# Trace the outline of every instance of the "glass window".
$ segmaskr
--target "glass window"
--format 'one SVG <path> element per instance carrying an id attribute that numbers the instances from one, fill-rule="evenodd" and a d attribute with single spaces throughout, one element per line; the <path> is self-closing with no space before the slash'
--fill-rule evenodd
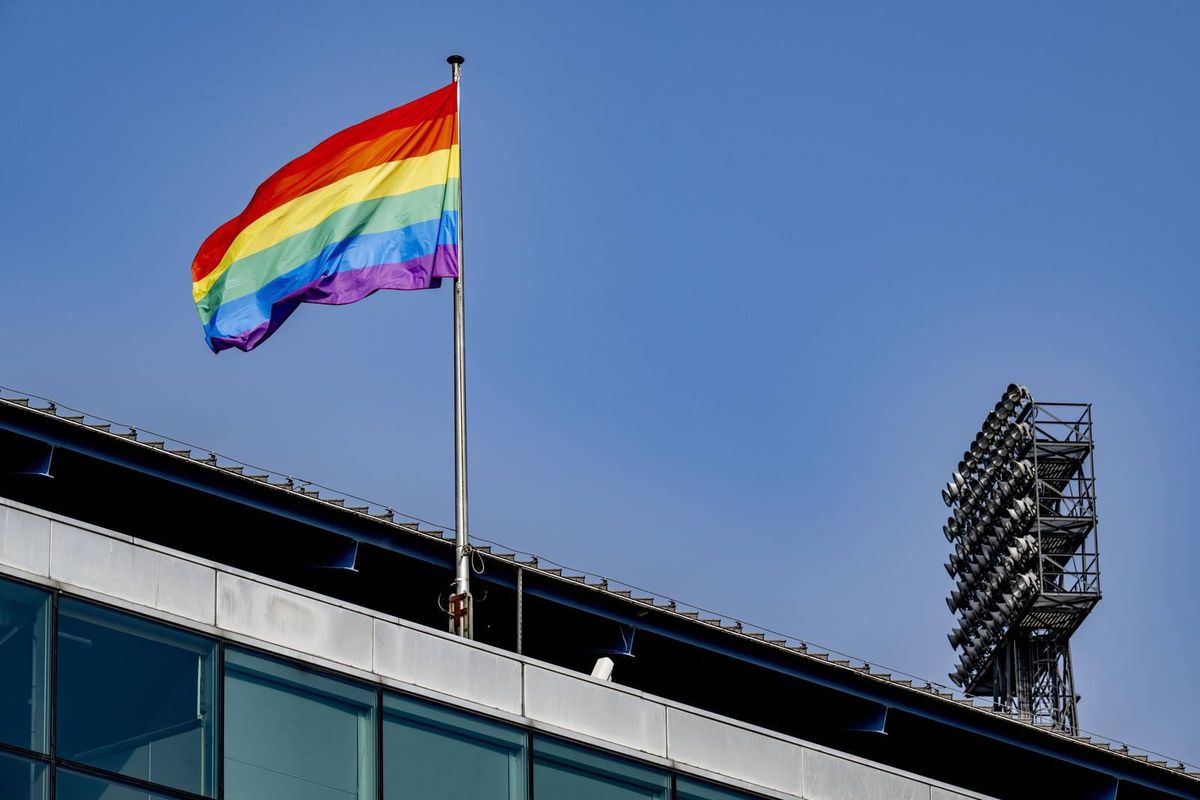
<path id="1" fill-rule="evenodd" d="M 526 797 L 525 732 L 506 725 L 417 700 L 396 695 L 384 695 L 383 747 L 384 769 L 384 800 L 522 800 Z"/>
<path id="2" fill-rule="evenodd" d="M 225 758 L 224 793 L 226 800 L 263 800 L 270 797 L 291 800 L 372 800 L 375 790 L 374 689 L 229 648 L 226 659 L 225 684 Z"/>
<path id="3" fill-rule="evenodd" d="M 680 776 L 677 780 L 676 789 L 676 800 L 758 800 L 757 796 L 736 791 L 726 788 Z"/>
<path id="4" fill-rule="evenodd" d="M 539 800 L 631 800 L 638 798 L 645 800 L 666 800 L 668 793 L 668 775 L 664 772 L 626 760 L 556 740 L 535 736 L 533 748 L 534 774 L 534 796 Z"/>
<path id="5" fill-rule="evenodd" d="M 216 708 L 215 693 L 215 643 L 205 638 L 70 598 L 62 598 L 59 608 L 57 660 L 57 754 L 60 758 L 198 794 L 215 795 Z"/>
<path id="6" fill-rule="evenodd" d="M 0 796 L 6 800 L 45 800 L 46 792 L 45 765 L 37 761 L 21 758 L 0 752 Z"/>
<path id="7" fill-rule="evenodd" d="M 61 769 L 57 770 L 55 795 L 57 800 L 174 800 L 171 796 L 152 792 L 97 778 L 92 776 Z"/>
<path id="8" fill-rule="evenodd" d="M 15 582 L 0 579 L 0 742 L 40 752 L 46 751 L 46 720 L 49 682 L 47 674 L 49 630 L 48 611 L 49 593 Z"/>

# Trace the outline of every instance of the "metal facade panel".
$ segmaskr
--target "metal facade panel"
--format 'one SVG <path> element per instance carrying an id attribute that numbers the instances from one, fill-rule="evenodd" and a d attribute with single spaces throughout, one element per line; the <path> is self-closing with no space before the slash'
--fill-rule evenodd
<path id="1" fill-rule="evenodd" d="M 0 562 L 32 574 L 49 577 L 50 555 L 50 523 L 48 519 L 17 509 L 0 505 Z"/>
<path id="2" fill-rule="evenodd" d="M 99 536 L 86 530 L 54 520 L 50 523 L 51 533 L 50 578 L 171 614 L 211 625 L 215 620 L 214 599 L 215 571 L 208 567 L 106 536 Z"/>
<path id="3" fill-rule="evenodd" d="M 583 676 L 573 677 L 531 665 L 525 665 L 525 717 L 661 757 L 667 755 L 665 706 Z"/>
<path id="4" fill-rule="evenodd" d="M 363 670 L 371 670 L 373 645 L 373 620 L 369 616 L 227 573 L 222 572 L 217 575 L 216 625 L 220 628 L 251 637 L 302 653 L 310 653 Z"/>
<path id="5" fill-rule="evenodd" d="M 932 786 L 914 780 L 816 750 L 806 749 L 804 753 L 805 777 L 803 796 L 806 800 L 929 800 Z"/>
<path id="6" fill-rule="evenodd" d="M 803 747 L 729 724 L 673 708 L 667 708 L 668 757 L 675 761 L 783 792 L 800 795 L 803 788 Z"/>
<path id="7" fill-rule="evenodd" d="M 461 643 L 431 632 L 426 632 L 376 619 L 374 623 L 374 672 L 380 675 L 515 714 L 521 714 L 522 702 L 521 665 L 519 661 L 473 647 L 463 647 Z"/>

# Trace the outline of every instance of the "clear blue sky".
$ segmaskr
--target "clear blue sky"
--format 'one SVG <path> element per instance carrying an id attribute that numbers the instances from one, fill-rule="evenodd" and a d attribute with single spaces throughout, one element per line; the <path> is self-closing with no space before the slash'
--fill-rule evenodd
<path id="1" fill-rule="evenodd" d="M 1200 764 L 1200 658 L 1195 404 L 1200 388 L 1197 255 L 1200 250 L 1200 5 L 1182 0 L 1147 3 L 541 3 L 55 3 L 0 0 L 0 165 L 2 382 L 372 498 L 433 520 L 452 520 L 449 292 L 386 293 L 349 308 L 304 307 L 259 351 L 210 354 L 190 298 L 189 262 L 204 236 L 241 208 L 260 179 L 331 132 L 446 83 L 448 52 L 467 54 L 463 85 L 473 532 L 939 681 L 952 666 L 940 489 L 987 410 L 1009 380 L 1028 384 L 1038 398 L 1094 402 L 1105 599 L 1075 640 L 1083 727 Z"/>

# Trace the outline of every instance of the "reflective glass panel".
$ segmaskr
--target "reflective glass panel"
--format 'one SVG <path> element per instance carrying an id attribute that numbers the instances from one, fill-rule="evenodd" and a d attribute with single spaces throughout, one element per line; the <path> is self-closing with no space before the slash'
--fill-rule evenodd
<path id="1" fill-rule="evenodd" d="M 56 778 L 56 800 L 174 800 L 171 796 L 147 791 L 59 768 Z"/>
<path id="2" fill-rule="evenodd" d="M 7 580 L 0 580 L 0 742 L 40 752 L 46 751 L 46 717 L 48 705 L 48 685 L 49 596 L 47 592 Z"/>
<path id="3" fill-rule="evenodd" d="M 216 730 L 215 675 L 215 645 L 213 641 L 166 626 L 65 597 L 59 603 L 57 662 L 57 754 L 60 758 L 198 794 L 214 795 Z"/>
<path id="4" fill-rule="evenodd" d="M 666 800 L 669 788 L 668 773 L 623 759 L 544 737 L 535 737 L 533 748 L 534 778 L 534 797 L 541 800 Z"/>
<path id="5" fill-rule="evenodd" d="M 373 800 L 375 792 L 375 689 L 248 653 L 228 648 L 225 669 L 225 756 L 224 795 L 227 800 Z"/>
<path id="6" fill-rule="evenodd" d="M 492 721 L 399 695 L 385 695 L 383 732 L 384 774 L 384 800 L 523 800 L 526 795 L 525 735 L 523 731 Z"/>
<path id="7" fill-rule="evenodd" d="M 0 753 L 0 796 L 6 800 L 46 800 L 46 768 L 44 764 L 5 753 Z"/>
<path id="8" fill-rule="evenodd" d="M 175 800 L 174 795 L 151 792 L 111 781 L 104 781 L 97 777 L 59 768 L 59 774 L 55 778 L 54 795 L 56 800 Z"/>
<path id="9" fill-rule="evenodd" d="M 698 781 L 680 776 L 677 780 L 676 789 L 676 800 L 758 800 L 757 796 L 735 791 L 724 787 L 719 787 L 709 783 Z"/>

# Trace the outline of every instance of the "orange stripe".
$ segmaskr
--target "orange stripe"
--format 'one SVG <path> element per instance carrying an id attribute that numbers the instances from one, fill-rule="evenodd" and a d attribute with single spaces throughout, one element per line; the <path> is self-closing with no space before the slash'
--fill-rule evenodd
<path id="1" fill-rule="evenodd" d="M 200 280 L 217 267 L 226 251 L 243 229 L 272 210 L 301 196 L 360 171 L 386 163 L 434 152 L 457 144 L 457 88 L 452 84 L 425 97 L 342 131 L 319 144 L 306 154 L 290 162 L 262 183 L 243 212 L 214 231 L 201 246 L 192 264 L 193 281 Z"/>

